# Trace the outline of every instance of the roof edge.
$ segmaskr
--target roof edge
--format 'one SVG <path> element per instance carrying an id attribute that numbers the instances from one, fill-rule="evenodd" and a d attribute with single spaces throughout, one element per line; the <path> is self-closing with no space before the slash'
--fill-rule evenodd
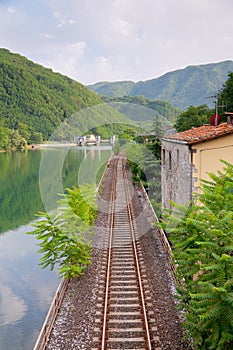
<path id="1" fill-rule="evenodd" d="M 161 140 L 166 141 L 173 143 L 183 144 L 187 144 L 188 146 L 189 142 L 187 141 L 180 140 L 168 138 L 161 138 Z"/>

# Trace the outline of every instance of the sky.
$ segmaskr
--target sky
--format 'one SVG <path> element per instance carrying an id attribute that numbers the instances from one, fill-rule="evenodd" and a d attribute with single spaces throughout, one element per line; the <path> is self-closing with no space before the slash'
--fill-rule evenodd
<path id="1" fill-rule="evenodd" d="M 130 80 L 136 82 L 157 78 L 165 73 L 189 66 L 219 62 L 233 59 L 233 0 L 79 0 L 0 0 L 0 47 L 22 55 L 33 61 L 87 85 L 102 81 L 121 81 Z"/>

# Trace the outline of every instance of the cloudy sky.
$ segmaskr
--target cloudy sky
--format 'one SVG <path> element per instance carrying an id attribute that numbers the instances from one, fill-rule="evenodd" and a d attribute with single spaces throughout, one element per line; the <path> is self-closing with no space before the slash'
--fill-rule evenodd
<path id="1" fill-rule="evenodd" d="M 101 81 L 131 80 L 135 81 L 152 79 L 174 70 L 183 68 L 189 65 L 195 65 L 218 62 L 233 59 L 233 0 L 79 0 L 0 0 L 0 46 L 22 55 L 53 70 L 69 76 L 85 84 L 90 84 Z"/>

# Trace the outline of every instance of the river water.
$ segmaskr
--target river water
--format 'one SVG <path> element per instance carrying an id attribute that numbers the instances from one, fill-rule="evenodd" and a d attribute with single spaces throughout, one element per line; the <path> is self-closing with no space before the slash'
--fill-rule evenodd
<path id="1" fill-rule="evenodd" d="M 0 350 L 32 350 L 59 282 L 59 277 L 56 271 L 42 270 L 38 267 L 39 259 L 37 242 L 34 236 L 25 234 L 33 229 L 32 224 L 38 211 L 47 211 L 55 208 L 59 193 L 64 192 L 65 188 L 84 183 L 97 183 L 100 179 L 104 165 L 111 155 L 111 147 L 77 148 L 64 148 L 59 147 L 45 149 L 0 153 Z"/>

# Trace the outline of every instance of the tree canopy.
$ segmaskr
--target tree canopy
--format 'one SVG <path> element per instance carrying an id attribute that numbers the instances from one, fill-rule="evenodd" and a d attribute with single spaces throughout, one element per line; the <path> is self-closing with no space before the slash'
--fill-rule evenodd
<path id="1" fill-rule="evenodd" d="M 191 106 L 185 111 L 181 113 L 178 117 L 174 126 L 178 132 L 179 132 L 190 129 L 193 127 L 198 127 L 204 124 L 209 123 L 210 117 L 212 115 L 213 111 L 209 109 L 206 105 L 201 105 L 203 106 Z"/>

